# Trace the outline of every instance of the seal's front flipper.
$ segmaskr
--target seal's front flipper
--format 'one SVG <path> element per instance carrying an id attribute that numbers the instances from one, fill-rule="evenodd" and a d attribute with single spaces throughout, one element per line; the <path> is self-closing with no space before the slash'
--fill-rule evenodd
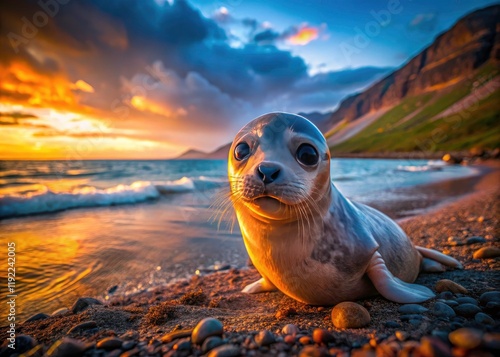
<path id="1" fill-rule="evenodd" d="M 435 296 L 430 289 L 420 285 L 407 283 L 393 276 L 386 266 L 385 262 L 379 252 L 375 252 L 370 261 L 366 272 L 378 292 L 383 296 L 389 300 L 400 303 L 419 303 L 430 299 Z"/>
<path id="2" fill-rule="evenodd" d="M 242 291 L 244 293 L 253 294 L 257 293 L 268 292 L 277 290 L 277 289 L 270 281 L 263 277 L 257 281 L 246 286 Z"/>
<path id="3" fill-rule="evenodd" d="M 446 266 L 458 269 L 463 269 L 463 267 L 461 263 L 455 259 L 451 257 L 432 249 L 424 248 L 425 247 L 416 246 L 417 251 L 425 258 L 427 258 L 435 261 Z"/>

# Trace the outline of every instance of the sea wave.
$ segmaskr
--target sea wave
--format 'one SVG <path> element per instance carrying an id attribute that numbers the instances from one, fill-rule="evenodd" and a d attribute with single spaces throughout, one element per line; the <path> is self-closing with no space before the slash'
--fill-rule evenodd
<path id="1" fill-rule="evenodd" d="M 400 171 L 413 172 L 439 171 L 447 164 L 441 161 L 430 161 L 425 165 L 399 165 L 396 170 Z"/>
<path id="2" fill-rule="evenodd" d="M 161 195 L 181 193 L 210 189 L 220 187 L 225 184 L 224 180 L 218 179 L 211 179 L 203 177 L 195 178 L 184 177 L 178 180 L 157 182 L 143 181 L 137 181 L 129 185 L 121 184 L 110 188 L 100 189 L 92 186 L 88 186 L 75 188 L 68 192 L 55 192 L 43 185 L 39 185 L 39 190 L 12 194 L 0 195 L 0 219 L 35 214 L 54 212 L 75 208 L 106 206 L 137 203 L 159 198 Z"/>

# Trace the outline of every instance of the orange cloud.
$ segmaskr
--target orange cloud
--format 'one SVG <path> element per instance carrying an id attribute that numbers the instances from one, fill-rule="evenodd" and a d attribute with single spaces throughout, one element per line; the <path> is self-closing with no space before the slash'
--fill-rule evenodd
<path id="1" fill-rule="evenodd" d="M 84 81 L 80 79 L 74 84 L 74 88 L 77 89 L 78 89 L 84 92 L 90 93 L 94 93 L 95 91 L 93 87 L 91 85 Z"/>
<path id="2" fill-rule="evenodd" d="M 320 32 L 318 28 L 305 25 L 304 25 L 300 27 L 296 33 L 292 35 L 287 39 L 290 44 L 295 45 L 306 45 L 319 37 L 319 32 Z"/>

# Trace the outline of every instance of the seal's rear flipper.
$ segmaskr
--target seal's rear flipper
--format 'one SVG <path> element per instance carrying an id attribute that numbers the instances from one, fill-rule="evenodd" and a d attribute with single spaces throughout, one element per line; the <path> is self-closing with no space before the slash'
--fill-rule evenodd
<path id="1" fill-rule="evenodd" d="M 455 259 L 451 257 L 432 249 L 425 248 L 418 246 L 416 246 L 417 251 L 425 258 L 427 258 L 438 262 L 446 266 L 458 269 L 463 269 L 463 268 L 462 264 Z"/>
<path id="2" fill-rule="evenodd" d="M 277 290 L 277 288 L 267 279 L 263 277 L 257 281 L 246 286 L 245 287 L 242 291 L 244 293 L 253 294 L 257 293 L 268 292 Z"/>
<path id="3" fill-rule="evenodd" d="M 387 299 L 399 303 L 419 303 L 425 301 L 434 297 L 433 291 L 421 285 L 407 283 L 393 276 L 386 266 L 385 262 L 379 252 L 375 252 L 370 261 L 366 272 L 378 292 Z"/>

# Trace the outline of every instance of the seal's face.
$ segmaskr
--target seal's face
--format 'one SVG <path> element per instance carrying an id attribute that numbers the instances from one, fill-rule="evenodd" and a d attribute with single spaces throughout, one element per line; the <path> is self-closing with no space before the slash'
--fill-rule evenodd
<path id="1" fill-rule="evenodd" d="M 257 218 L 280 220 L 287 220 L 306 216 L 314 213 L 311 207 L 318 199 L 326 193 L 330 186 L 329 166 L 330 158 L 329 150 L 323 135 L 311 122 L 301 116 L 285 113 L 270 113 L 257 118 L 246 125 L 236 136 L 229 152 L 228 174 L 231 187 L 231 197 L 237 209 L 248 209 L 253 216 Z"/>

